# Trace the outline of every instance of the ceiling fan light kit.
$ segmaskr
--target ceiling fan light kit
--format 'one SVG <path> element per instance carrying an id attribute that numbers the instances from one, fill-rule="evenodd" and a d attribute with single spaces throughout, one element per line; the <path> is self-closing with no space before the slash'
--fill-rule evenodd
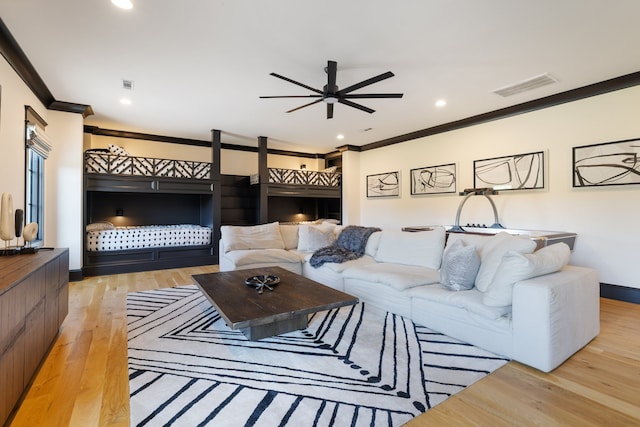
<path id="1" fill-rule="evenodd" d="M 275 73 L 269 74 L 315 93 L 308 95 L 270 96 L 260 96 L 260 98 L 318 98 L 318 99 L 287 111 L 287 113 L 293 112 L 320 102 L 324 102 L 327 106 L 327 119 L 333 118 L 333 105 L 337 102 L 368 113 L 373 113 L 375 110 L 360 104 L 350 101 L 350 99 L 396 98 L 402 98 L 403 93 L 352 94 L 352 92 L 365 87 L 394 76 L 392 72 L 389 71 L 365 80 L 340 90 L 336 84 L 337 66 L 337 61 L 328 61 L 325 70 L 327 74 L 327 84 L 320 90 Z"/>

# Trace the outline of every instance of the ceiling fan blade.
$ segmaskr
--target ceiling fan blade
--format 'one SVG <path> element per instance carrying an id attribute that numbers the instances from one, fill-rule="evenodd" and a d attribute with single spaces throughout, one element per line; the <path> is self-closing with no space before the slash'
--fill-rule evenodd
<path id="1" fill-rule="evenodd" d="M 335 90 L 336 86 L 337 62 L 336 61 L 328 61 L 327 70 L 328 80 L 327 87 L 327 91 L 332 94 Z"/>
<path id="2" fill-rule="evenodd" d="M 378 82 L 389 78 L 395 75 L 390 71 L 368 79 L 338 91 L 338 95 L 341 96 L 350 92 L 361 88 Z"/>
<path id="3" fill-rule="evenodd" d="M 333 118 L 334 104 L 330 103 L 327 103 L 327 119 L 329 119 Z"/>
<path id="4" fill-rule="evenodd" d="M 347 94 L 343 96 L 343 98 L 348 99 L 352 99 L 379 98 L 402 98 L 404 94 L 398 93 L 390 93 L 386 94 Z"/>
<path id="5" fill-rule="evenodd" d="M 296 111 L 306 107 L 317 103 L 322 101 L 322 99 L 318 99 L 314 101 L 309 103 L 295 108 L 288 111 L 286 112 L 288 113 Z"/>
<path id="6" fill-rule="evenodd" d="M 269 74 L 273 76 L 281 79 L 291 83 L 302 87 L 307 89 L 311 91 L 322 95 L 324 93 L 323 92 L 319 90 L 306 85 L 283 76 L 276 73 L 271 73 Z"/>
<path id="7" fill-rule="evenodd" d="M 261 96 L 258 98 L 320 98 L 323 96 L 321 95 L 294 95 L 290 96 Z"/>
<path id="8" fill-rule="evenodd" d="M 343 104 L 366 112 L 371 113 L 375 112 L 376 111 L 372 109 L 356 103 L 349 101 L 345 99 L 339 99 L 338 102 Z"/>

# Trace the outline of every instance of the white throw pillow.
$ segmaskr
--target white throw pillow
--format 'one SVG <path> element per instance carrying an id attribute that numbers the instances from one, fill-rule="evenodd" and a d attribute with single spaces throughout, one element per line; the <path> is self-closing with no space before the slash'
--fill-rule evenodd
<path id="1" fill-rule="evenodd" d="M 117 146 L 113 144 L 108 144 L 108 148 L 111 153 L 112 154 L 120 156 L 128 156 L 130 155 L 124 148 Z"/>
<path id="2" fill-rule="evenodd" d="M 379 262 L 387 262 L 410 265 L 420 266 L 437 270 L 440 266 L 442 260 L 445 238 L 445 231 L 443 227 L 437 227 L 429 231 L 414 232 L 392 231 L 385 230 L 381 233 L 379 247 L 374 259 Z"/>
<path id="3" fill-rule="evenodd" d="M 375 256 L 379 247 L 380 240 L 382 233 L 381 231 L 377 231 L 373 233 L 372 233 L 367 241 L 367 243 L 365 249 L 365 254 L 372 257 L 376 257 Z"/>
<path id="4" fill-rule="evenodd" d="M 531 254 L 522 254 L 515 251 L 509 251 L 503 256 L 495 275 L 494 279 L 486 292 L 483 296 L 483 303 L 489 306 L 508 306 L 512 304 L 513 290 L 514 284 L 519 281 L 558 271 L 568 264 L 570 256 L 570 247 L 566 244 L 561 242 L 543 248 Z"/>
<path id="5" fill-rule="evenodd" d="M 221 235 L 225 245 L 225 252 L 243 249 L 285 249 L 278 222 L 253 226 L 221 226 Z"/>
<path id="6" fill-rule="evenodd" d="M 280 232 L 284 243 L 285 249 L 289 250 L 292 249 L 296 249 L 298 245 L 298 230 L 299 226 L 296 224 L 280 224 Z"/>
<path id="7" fill-rule="evenodd" d="M 313 252 L 321 248 L 332 245 L 336 239 L 335 230 L 335 225 L 328 223 L 323 223 L 318 225 L 306 224 L 299 225 L 298 238 L 298 245 L 297 250 L 303 252 Z"/>
<path id="8" fill-rule="evenodd" d="M 115 229 L 115 227 L 111 222 L 105 221 L 98 221 L 88 224 L 86 227 L 86 231 L 98 231 L 111 230 Z"/>
<path id="9" fill-rule="evenodd" d="M 497 269 L 505 252 L 512 250 L 525 254 L 531 254 L 536 249 L 536 243 L 527 237 L 523 237 L 511 235 L 505 232 L 501 232 L 489 239 L 482 247 L 480 251 L 481 264 L 476 278 L 475 285 L 481 292 L 486 292 L 494 278 Z"/>
<path id="10" fill-rule="evenodd" d="M 455 291 L 468 290 L 473 288 L 475 280 L 480 264 L 480 257 L 477 252 L 475 246 L 465 246 L 462 240 L 458 240 L 447 247 L 444 251 L 440 275 L 440 284 L 447 289 Z"/>

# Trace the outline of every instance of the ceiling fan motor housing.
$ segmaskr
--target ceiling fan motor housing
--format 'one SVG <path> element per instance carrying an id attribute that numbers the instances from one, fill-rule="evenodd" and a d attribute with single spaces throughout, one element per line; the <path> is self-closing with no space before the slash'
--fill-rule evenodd
<path id="1" fill-rule="evenodd" d="M 338 102 L 339 98 L 337 94 L 337 93 L 339 89 L 337 85 L 334 85 L 334 86 L 333 90 L 329 90 L 327 85 L 326 84 L 323 88 L 323 102 L 330 104 L 332 104 Z"/>

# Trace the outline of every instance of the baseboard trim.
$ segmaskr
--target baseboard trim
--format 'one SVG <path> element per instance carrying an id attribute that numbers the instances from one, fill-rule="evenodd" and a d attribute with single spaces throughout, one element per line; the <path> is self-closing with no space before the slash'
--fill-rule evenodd
<path id="1" fill-rule="evenodd" d="M 83 279 L 83 271 L 81 270 L 70 270 L 69 273 L 69 281 L 72 282 L 82 281 Z"/>
<path id="2" fill-rule="evenodd" d="M 639 304 L 640 304 L 640 289 L 623 286 L 601 283 L 600 286 L 600 296 L 606 298 Z"/>

